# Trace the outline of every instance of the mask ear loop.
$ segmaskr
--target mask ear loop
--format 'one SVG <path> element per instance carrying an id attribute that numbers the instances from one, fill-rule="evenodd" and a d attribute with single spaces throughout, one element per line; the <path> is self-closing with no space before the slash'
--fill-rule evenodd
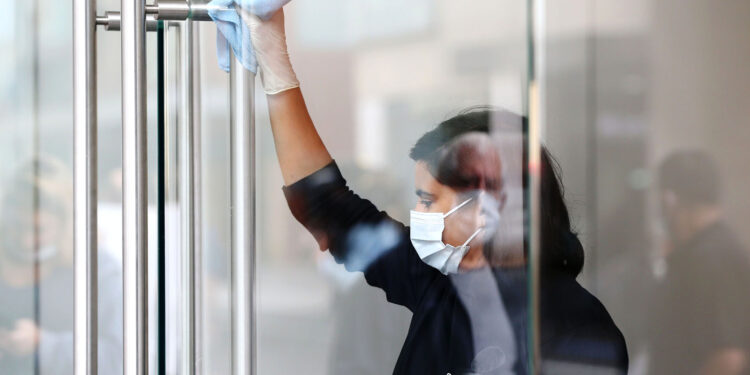
<path id="1" fill-rule="evenodd" d="M 466 200 L 443 215 L 443 219 L 444 218 L 448 216 L 465 205 L 473 199 L 473 197 L 471 197 Z"/>
<path id="2" fill-rule="evenodd" d="M 467 246 L 484 228 L 485 227 L 480 227 L 466 240 L 462 246 L 463 247 Z"/>

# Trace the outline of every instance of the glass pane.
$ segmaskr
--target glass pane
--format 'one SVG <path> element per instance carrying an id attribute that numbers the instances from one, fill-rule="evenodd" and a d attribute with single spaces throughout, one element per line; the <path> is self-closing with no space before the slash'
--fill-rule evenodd
<path id="1" fill-rule="evenodd" d="M 73 154 L 72 71 L 72 2 L 33 1 L 29 2 L 10 1 L 0 23 L 0 42 L 4 51 L 0 73 L 0 110 L 3 114 L 0 148 L 4 162 L 0 168 L 0 203 L 4 213 L 0 221 L 0 326 L 0 374 L 71 374 L 73 370 L 73 203 L 72 158 Z M 99 374 L 117 374 L 122 372 L 122 342 L 121 163 L 120 34 L 99 29 L 97 33 L 98 94 L 99 236 L 98 296 L 99 322 Z M 150 196 L 154 196 L 155 155 L 156 51 L 155 36 L 148 35 L 149 125 L 149 175 Z M 119 1 L 98 1 L 98 13 L 119 8 Z M 151 298 L 151 307 L 156 303 L 155 294 Z M 156 327 L 153 312 L 151 327 Z"/>
<path id="2" fill-rule="evenodd" d="M 750 344 L 747 339 L 748 243 L 747 217 L 750 207 L 746 194 L 749 128 L 747 124 L 750 93 L 747 40 L 750 3 L 741 1 L 638 1 L 625 3 L 595 0 L 575 3 L 537 2 L 545 6 L 545 60 L 541 62 L 546 88 L 542 112 L 546 118 L 546 144 L 558 160 L 573 229 L 583 244 L 586 264 L 578 280 L 603 303 L 627 344 L 629 368 L 631 374 L 747 373 Z M 564 353 L 553 359 L 563 363 L 578 363 L 575 353 Z M 601 335 L 591 336 L 587 348 L 603 348 Z M 542 346 L 542 354 L 550 357 L 554 349 Z M 610 359 L 602 349 L 591 351 Z M 596 366 L 610 361 L 585 361 Z"/>
<path id="3" fill-rule="evenodd" d="M 389 215 L 370 222 L 331 212 L 324 220 L 340 220 L 345 229 L 338 239 L 352 242 L 340 245 L 318 241 L 290 215 L 269 122 L 267 101 L 257 88 L 257 198 L 258 238 L 257 283 L 258 373 L 357 374 L 389 374 L 398 366 L 403 373 L 461 373 L 469 371 L 506 371 L 525 362 L 526 280 L 523 258 L 522 223 L 523 112 L 526 89 L 526 4 L 495 0 L 474 2 L 470 8 L 459 4 L 422 1 L 405 3 L 393 1 L 361 2 L 324 1 L 291 3 L 285 9 L 287 40 L 294 68 L 302 84 L 302 92 L 315 125 L 351 190 Z M 515 168 L 508 162 L 507 218 L 507 251 L 517 251 L 512 275 L 505 279 L 486 267 L 474 277 L 446 276 L 420 259 L 409 238 L 410 209 L 417 207 L 414 163 L 408 153 L 420 137 L 445 120 L 474 105 L 495 105 L 516 113 L 512 121 L 486 111 L 480 115 L 486 130 L 498 123 L 498 139 L 482 136 L 494 146 L 503 141 L 512 146 L 504 150 L 517 159 Z M 480 198 L 479 192 L 486 189 L 457 189 L 443 199 L 443 213 L 470 198 L 474 199 L 446 221 L 446 233 L 454 233 L 449 243 L 458 247 L 479 228 L 470 216 L 487 203 L 497 215 L 500 197 L 497 185 Z M 438 283 L 413 293 L 414 299 L 399 298 L 413 291 L 408 279 L 427 280 L 412 273 L 412 266 Z M 500 297 L 499 288 L 507 288 L 519 297 L 511 301 Z M 319 251 L 328 247 L 340 250 L 337 262 L 330 253 Z M 472 298 L 475 291 L 489 296 L 487 300 Z M 385 280 L 400 280 L 403 284 L 386 285 Z M 486 231 L 475 238 L 492 238 Z M 432 302 L 417 303 L 423 295 Z M 491 306 L 485 309 L 480 304 L 489 301 Z M 486 330 L 490 335 L 471 335 Z M 321 205 L 335 207 L 330 200 Z"/>
<path id="4" fill-rule="evenodd" d="M 3 160 L 0 170 L 0 204 L 3 214 L 0 218 L 0 333 L 0 374 L 32 374 L 52 370 L 70 374 L 72 370 L 73 287 L 72 258 L 72 173 L 72 77 L 70 28 L 71 8 L 62 3 L 10 1 L 4 3 L 4 10 L 0 20 L 0 46 L 4 52 L 0 61 L 0 133 L 0 154 Z"/>
<path id="5" fill-rule="evenodd" d="M 4 51 L 0 71 L 0 111 L 3 115 L 0 145 L 3 161 L 0 171 L 0 204 L 4 213 L 0 221 L 0 338 L 0 374 L 69 374 L 73 372 L 73 225 L 72 160 L 73 153 L 72 72 L 72 4 L 68 2 L 40 1 L 11 1 L 5 3 L 6 8 L 0 21 L 0 43 Z M 122 371 L 121 278 L 120 247 L 110 242 L 119 240 L 119 225 L 111 222 L 120 216 L 110 214 L 108 203 L 118 198 L 117 176 L 108 172 L 119 162 L 119 70 L 111 71 L 119 66 L 119 33 L 102 32 L 99 41 L 100 123 L 100 190 L 101 194 L 99 264 L 99 372 L 116 374 Z"/>

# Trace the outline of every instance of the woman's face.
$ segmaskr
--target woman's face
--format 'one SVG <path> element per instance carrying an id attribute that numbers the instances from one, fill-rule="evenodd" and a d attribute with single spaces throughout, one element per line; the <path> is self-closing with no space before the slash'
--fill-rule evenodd
<path id="1" fill-rule="evenodd" d="M 438 182 L 429 171 L 426 163 L 422 161 L 417 161 L 415 171 L 415 183 L 417 202 L 414 210 L 420 212 L 435 212 L 446 213 L 455 207 L 476 194 L 467 194 L 457 192 L 451 188 Z M 480 206 L 477 199 L 473 200 L 445 218 L 445 228 L 443 232 L 443 243 L 455 246 L 460 246 L 480 227 L 484 226 L 484 217 L 480 213 Z M 479 247 L 481 243 L 482 232 L 469 244 L 473 248 Z"/>

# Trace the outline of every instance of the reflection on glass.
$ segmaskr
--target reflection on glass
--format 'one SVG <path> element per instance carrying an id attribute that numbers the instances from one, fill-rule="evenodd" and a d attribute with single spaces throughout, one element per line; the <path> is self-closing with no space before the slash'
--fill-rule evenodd
<path id="1" fill-rule="evenodd" d="M 750 50 L 746 49 L 750 3 L 744 1 L 714 2 L 707 0 L 647 0 L 631 2 L 594 1 L 572 5 L 546 1 L 543 68 L 546 78 L 546 142 L 560 159 L 572 218 L 587 249 L 586 267 L 579 280 L 605 303 L 628 342 L 631 374 L 742 374 L 750 371 L 750 343 L 748 339 L 748 258 L 750 201 L 747 197 L 747 172 L 749 128 L 750 80 L 747 62 Z"/>
<path id="2" fill-rule="evenodd" d="M 509 112 L 478 108 L 465 111 L 445 121 L 419 138 L 409 154 L 415 162 L 415 188 L 417 204 L 410 214 L 410 227 L 405 226 L 353 192 L 348 186 L 335 162 L 331 161 L 315 136 L 293 142 L 306 153 L 320 154 L 325 165 L 305 175 L 301 166 L 288 164 L 297 157 L 286 149 L 289 135 L 280 127 L 293 125 L 286 119 L 275 120 L 281 168 L 288 182 L 284 190 L 293 215 L 313 234 L 321 250 L 328 250 L 335 260 L 351 272 L 361 271 L 367 283 L 382 290 L 388 301 L 407 308 L 412 314 L 406 338 L 394 368 L 394 373 L 482 373 L 486 374 L 527 373 L 528 301 L 526 256 L 522 237 L 518 235 L 519 225 L 521 202 L 507 200 L 520 198 L 520 194 L 511 194 L 524 174 L 522 135 L 511 131 L 521 129 L 524 119 Z M 624 338 L 601 303 L 577 283 L 576 278 L 583 268 L 583 248 L 572 228 L 553 159 L 543 148 L 541 170 L 541 233 L 542 243 L 540 304 L 541 346 L 544 370 L 554 374 L 563 371 L 627 372 L 628 358 Z M 268 98 L 273 111 L 303 109 L 297 89 Z M 309 120 L 299 126 L 311 128 L 299 131 L 315 131 Z M 509 181 L 509 191 L 505 190 L 505 173 Z M 502 154 L 508 157 L 507 165 L 503 166 Z M 493 124 L 498 136 L 489 133 Z M 341 336 L 362 332 L 344 332 Z"/>
<path id="3" fill-rule="evenodd" d="M 392 218 L 391 225 L 363 225 L 354 230 L 350 240 L 359 244 L 349 266 L 364 267 L 382 252 L 382 245 L 395 241 L 400 250 L 410 249 L 419 265 L 424 263 L 400 228 L 409 223 L 409 208 L 414 208 L 414 164 L 406 158 L 417 139 L 456 110 L 477 103 L 493 103 L 521 111 L 525 65 L 525 6 L 518 2 L 476 1 L 470 10 L 456 3 L 419 2 L 407 5 L 394 2 L 349 3 L 328 0 L 317 3 L 292 2 L 285 7 L 286 31 L 292 62 L 315 125 L 351 189 Z M 361 272 L 349 272 L 327 252 L 319 252 L 321 245 L 290 216 L 279 187 L 290 183 L 281 172 L 271 132 L 274 108 L 258 94 L 258 217 L 258 364 L 260 373 L 297 373 L 320 374 L 339 373 L 380 374 L 393 372 L 407 338 L 412 312 L 404 306 L 387 302 L 388 294 L 368 284 Z M 476 207 L 472 201 L 446 218 L 447 231 L 461 238 L 450 244 L 460 247 L 478 228 L 465 232 L 447 225 Z M 518 169 L 517 184 L 512 187 L 518 216 L 507 215 L 521 225 L 522 172 Z M 289 352 L 300 353 L 297 360 L 289 361 Z M 523 231 L 519 224 L 517 239 L 522 242 Z M 519 146 L 522 142 L 519 125 L 516 135 Z M 316 156 L 307 153 L 305 164 Z M 448 324 L 437 332 L 451 329 Z M 479 242 L 480 232 L 472 241 Z"/>
<path id="4" fill-rule="evenodd" d="M 0 306 L 0 374 L 70 374 L 73 370 L 73 294 L 71 172 L 62 162 L 50 157 L 39 157 L 27 163 L 22 163 L 11 179 L 6 181 L 2 189 L 2 205 L 3 215 L 0 221 L 0 298 L 3 302 Z M 105 252 L 99 254 L 99 313 L 101 317 L 99 328 L 99 372 L 115 374 L 122 371 L 122 342 L 121 321 L 122 317 L 119 267 L 116 261 Z"/>
<path id="5" fill-rule="evenodd" d="M 460 2 L 320 0 L 290 3 L 286 9 L 290 52 L 316 126 L 327 148 L 310 149 L 310 136 L 298 128 L 284 136 L 278 131 L 286 126 L 312 125 L 298 90 L 282 93 L 257 102 L 258 334 L 258 373 L 353 374 L 412 373 L 526 373 L 529 346 L 528 295 L 539 295 L 541 365 L 543 373 L 740 374 L 750 370 L 747 307 L 750 202 L 747 198 L 750 89 L 747 41 L 750 7 L 747 1 L 663 0 L 560 2 L 538 1 L 545 23 L 540 67 L 546 136 L 541 167 L 541 210 L 541 289 L 529 291 L 524 201 L 526 173 L 523 116 L 479 107 L 445 118 L 447 111 L 487 102 L 520 113 L 525 91 L 527 2 L 480 0 L 468 7 Z M 11 1 L 0 17 L 0 111 L 2 117 L 0 177 L 0 374 L 72 373 L 73 275 L 71 259 L 70 104 L 70 4 Z M 227 374 L 231 364 L 229 229 L 229 151 L 227 77 L 215 64 L 215 25 L 204 22 L 201 73 L 204 131 L 203 309 L 199 367 L 210 373 Z M 99 51 L 100 199 L 99 332 L 100 374 L 121 372 L 121 189 L 119 33 L 97 32 Z M 173 184 L 168 195 L 168 275 L 168 339 L 168 373 L 179 373 L 180 306 L 178 213 L 180 201 Z M 170 137 L 170 173 L 180 168 L 174 132 Z M 278 138 L 298 144 L 273 146 L 271 126 Z M 98 9 L 116 9 L 117 1 L 101 1 Z M 150 133 L 149 159 L 157 137 Z M 280 124 L 294 113 L 306 116 Z M 411 147 L 416 166 L 405 159 Z M 304 226 L 295 222 L 283 198 Z"/>

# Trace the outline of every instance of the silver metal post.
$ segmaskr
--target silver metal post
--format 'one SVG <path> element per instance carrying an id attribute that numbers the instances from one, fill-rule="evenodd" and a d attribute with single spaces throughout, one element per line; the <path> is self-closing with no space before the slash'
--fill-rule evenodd
<path id="1" fill-rule="evenodd" d="M 145 37 L 146 31 L 145 0 L 121 0 L 122 95 L 123 161 L 123 252 L 124 346 L 124 375 L 146 375 L 148 371 L 148 341 L 147 234 L 146 145 L 146 42 Z"/>
<path id="2" fill-rule="evenodd" d="M 254 129 L 254 74 L 244 69 L 240 63 L 233 58 L 231 64 L 230 78 L 231 124 L 230 140 L 231 168 L 231 218 L 232 294 L 232 375 L 249 375 L 255 373 L 255 321 L 254 317 L 255 255 L 255 191 L 254 144 L 255 140 Z"/>
<path id="3" fill-rule="evenodd" d="M 192 84 L 193 92 L 191 104 L 194 125 L 193 136 L 193 191 L 194 201 L 193 206 L 194 214 L 194 247 L 193 252 L 195 273 L 193 277 L 194 287 L 194 315 L 195 321 L 193 325 L 194 329 L 194 346 L 196 374 L 201 375 L 203 371 L 203 330 L 202 326 L 203 318 L 203 281 L 202 220 L 203 216 L 202 203 L 202 142 L 201 99 L 200 48 L 200 23 L 187 21 L 194 25 L 191 41 L 192 47 L 191 55 L 192 65 Z"/>
<path id="4" fill-rule="evenodd" d="M 200 304 L 197 299 L 200 294 L 201 255 L 200 186 L 200 164 L 201 158 L 200 149 L 200 109 L 198 35 L 198 25 L 187 19 L 181 34 L 181 75 L 182 103 L 181 162 L 182 171 L 180 184 L 182 205 L 182 217 L 183 269 L 182 273 L 183 301 L 183 314 L 182 368 L 184 374 L 193 375 L 200 373 L 198 359 L 200 320 Z"/>
<path id="5" fill-rule="evenodd" d="M 74 95 L 74 277 L 75 308 L 74 343 L 74 371 L 76 375 L 97 375 L 97 367 L 97 245 L 97 129 L 96 40 L 95 36 L 96 20 L 96 0 L 73 0 L 73 37 L 74 61 L 73 65 Z"/>

